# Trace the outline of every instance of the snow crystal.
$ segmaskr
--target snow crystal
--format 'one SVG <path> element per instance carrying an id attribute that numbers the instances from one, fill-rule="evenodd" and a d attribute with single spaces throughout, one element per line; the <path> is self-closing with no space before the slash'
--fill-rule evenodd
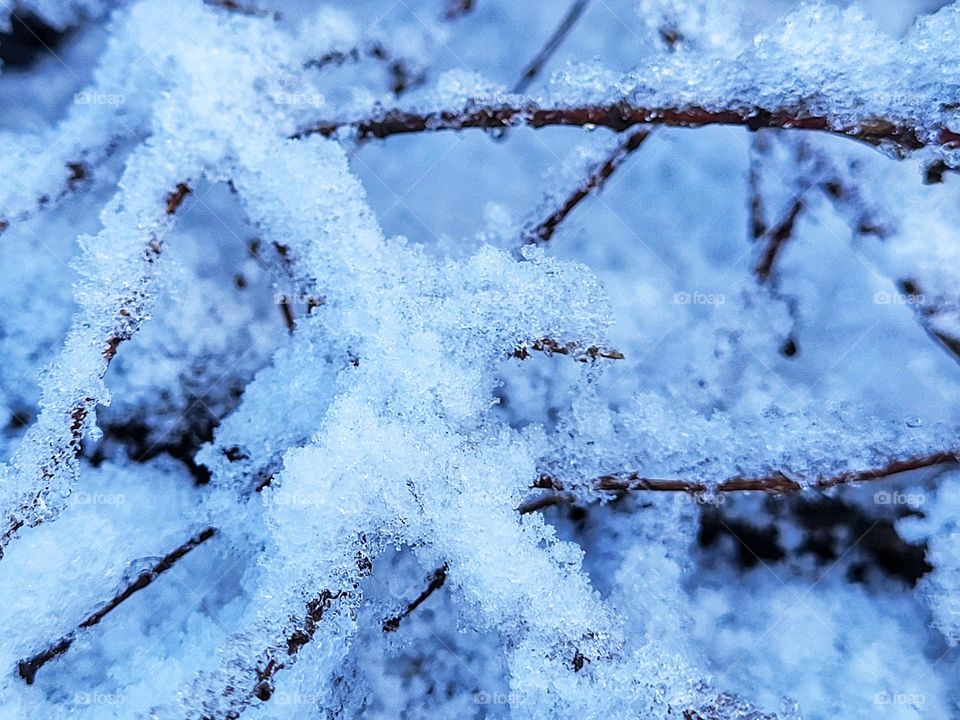
<path id="1" fill-rule="evenodd" d="M 51 28 L 69 29 L 62 62 L 4 72 L 0 142 L 0 256 L 8 272 L 0 283 L 0 459 L 0 567 L 6 675 L 0 683 L 0 715 L 85 718 L 388 717 L 658 718 L 945 717 L 957 714 L 958 558 L 955 512 L 960 339 L 955 184 L 960 6 L 909 2 L 895 20 L 879 6 L 805 2 L 764 7 L 693 0 L 608 0 L 575 17 L 523 95 L 507 91 L 564 14 L 562 6 L 497 1 L 390 7 L 368 0 L 324 4 L 153 0 L 107 3 L 18 3 Z M 408 121 L 398 136 L 371 143 L 362 125 Z M 617 113 L 639 108 L 649 136 L 617 125 Z M 448 134 L 463 114 L 498 131 Z M 745 127 L 673 128 L 702 120 Z M 611 109 L 586 119 L 585 105 Z M 798 122 L 827 133 L 789 131 Z M 552 221 L 549 239 L 531 233 Z"/>

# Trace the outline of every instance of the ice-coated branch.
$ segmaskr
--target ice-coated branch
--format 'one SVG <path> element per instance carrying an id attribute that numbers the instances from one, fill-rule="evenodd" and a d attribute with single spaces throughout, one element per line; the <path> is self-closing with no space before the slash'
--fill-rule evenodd
<path id="1" fill-rule="evenodd" d="M 623 354 L 616 350 L 597 346 L 589 346 L 585 347 L 576 342 L 563 343 L 551 338 L 543 338 L 534 342 L 515 348 L 511 356 L 523 360 L 529 358 L 531 352 L 539 352 L 548 356 L 557 355 L 571 356 L 580 362 L 591 362 L 601 359 L 619 360 L 624 358 Z"/>
<path id="2" fill-rule="evenodd" d="M 97 386 L 102 380 L 121 343 L 131 338 L 140 326 L 148 299 L 143 285 L 163 251 L 163 233 L 191 190 L 185 182 L 179 182 L 165 197 L 163 206 L 136 259 L 126 258 L 137 266 L 140 277 L 128 279 L 126 287 L 116 294 L 117 306 L 111 309 L 114 317 L 93 322 L 77 320 L 63 350 L 61 363 L 75 363 L 75 388 L 55 387 L 57 395 L 68 399 L 45 409 L 38 420 L 28 431 L 6 472 L 17 477 L 17 482 L 11 483 L 2 511 L 5 518 L 0 535 L 0 554 L 23 527 L 37 525 L 56 514 L 58 508 L 49 504 L 47 497 L 64 472 L 72 472 L 80 452 L 89 417 L 101 400 Z M 89 345 L 99 346 L 99 357 L 91 357 Z M 87 376 L 79 365 L 81 356 L 89 371 Z"/>
<path id="3" fill-rule="evenodd" d="M 525 229 L 522 237 L 524 244 L 541 244 L 549 242 L 560 225 L 581 201 L 593 193 L 599 191 L 607 181 L 628 157 L 641 146 L 650 134 L 650 129 L 641 128 L 627 135 L 604 160 L 593 168 L 590 173 L 553 213 L 536 225 Z"/>
<path id="4" fill-rule="evenodd" d="M 97 625 L 108 614 L 133 595 L 147 587 L 162 574 L 173 568 L 176 563 L 198 546 L 213 538 L 217 531 L 211 526 L 200 531 L 165 555 L 151 567 L 141 572 L 110 599 L 95 610 L 80 623 L 77 628 L 51 643 L 44 649 L 18 662 L 18 674 L 28 685 L 33 683 L 37 673 L 45 664 L 66 652 L 81 633 Z"/>
<path id="5" fill-rule="evenodd" d="M 447 577 L 447 565 L 442 565 L 435 570 L 431 575 L 428 585 L 416 598 L 409 603 L 401 613 L 384 621 L 383 626 L 383 631 L 388 633 L 396 631 L 404 619 L 409 616 L 425 601 L 437 590 L 443 586 Z"/>
<path id="6" fill-rule="evenodd" d="M 259 650 L 254 662 L 248 665 L 245 659 L 239 674 L 219 691 L 220 699 L 215 709 L 208 709 L 203 716 L 225 720 L 235 720 L 255 701 L 265 702 L 270 700 L 274 693 L 274 675 L 295 662 L 298 654 L 303 647 L 312 642 L 328 612 L 337 605 L 350 604 L 358 599 L 357 582 L 371 573 L 373 568 L 371 560 L 364 551 L 365 537 L 361 535 L 359 548 L 354 555 L 351 576 L 338 590 L 329 588 L 318 591 L 307 601 L 301 614 L 290 618 L 286 626 L 292 628 L 280 642 Z"/>
<path id="7" fill-rule="evenodd" d="M 299 626 L 286 639 L 285 648 L 271 648 L 263 653 L 263 659 L 256 671 L 256 683 L 252 691 L 240 700 L 242 708 L 255 697 L 261 701 L 268 701 L 273 696 L 273 676 L 287 665 L 283 657 L 294 657 L 302 647 L 312 641 L 320 622 L 333 603 L 344 597 L 345 591 L 334 592 L 324 590 L 308 602 Z M 236 692 L 233 687 L 227 691 Z"/>
<path id="8" fill-rule="evenodd" d="M 819 131 L 860 141 L 875 146 L 887 146 L 904 153 L 926 147 L 960 148 L 960 134 L 945 127 L 938 127 L 928 131 L 910 125 L 881 118 L 866 118 L 854 124 L 838 125 L 828 116 L 807 114 L 795 108 L 769 108 L 750 106 L 713 109 L 696 105 L 669 107 L 650 107 L 623 102 L 577 106 L 543 105 L 517 97 L 515 102 L 488 104 L 468 102 L 461 107 L 422 112 L 399 109 L 391 109 L 371 117 L 354 120 L 321 122 L 302 128 L 295 136 L 300 137 L 316 134 L 328 137 L 345 130 L 355 135 L 357 139 L 384 138 L 394 135 L 447 130 L 481 129 L 498 130 L 522 126 L 537 128 L 553 126 L 602 127 L 621 132 L 637 125 L 684 127 L 699 127 L 713 125 L 741 126 L 753 130 L 768 128 Z"/>
<path id="9" fill-rule="evenodd" d="M 950 450 L 919 456 L 891 460 L 885 464 L 872 468 L 842 472 L 835 474 L 800 480 L 793 479 L 783 472 L 777 471 L 768 475 L 752 477 L 736 476 L 713 485 L 701 481 L 685 479 L 664 479 L 650 478 L 634 471 L 613 473 L 596 477 L 589 485 L 592 491 L 619 494 L 631 492 L 682 492 L 691 494 L 749 492 L 785 493 L 798 492 L 808 488 L 821 490 L 839 486 L 882 480 L 901 473 L 929 468 L 952 465 L 960 463 L 960 453 Z M 573 496 L 569 494 L 563 482 L 550 473 L 543 473 L 534 487 L 560 494 L 543 496 L 552 499 L 546 503 L 543 497 L 535 499 L 521 506 L 519 510 L 522 514 L 546 505 L 573 501 Z"/>

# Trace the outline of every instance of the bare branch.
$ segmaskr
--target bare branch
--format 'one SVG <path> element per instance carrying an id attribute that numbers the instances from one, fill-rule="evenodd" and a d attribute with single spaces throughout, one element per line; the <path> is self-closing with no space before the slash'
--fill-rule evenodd
<path id="1" fill-rule="evenodd" d="M 767 283 L 771 279 L 775 264 L 781 251 L 793 235 L 795 224 L 801 212 L 805 206 L 802 198 L 797 198 L 785 215 L 777 225 L 765 233 L 764 238 L 766 242 L 761 258 L 755 268 L 755 273 L 760 283 Z"/>
<path id="2" fill-rule="evenodd" d="M 528 358 L 531 352 L 541 352 L 548 356 L 559 355 L 572 356 L 580 362 L 593 362 L 600 358 L 617 360 L 624 358 L 623 354 L 616 350 L 595 346 L 582 347 L 579 343 L 571 342 L 564 344 L 550 338 L 544 338 L 527 345 L 521 346 L 515 349 L 511 355 L 516 358 L 523 360 Z"/>
<path id="3" fill-rule="evenodd" d="M 358 139 L 384 138 L 392 135 L 476 128 L 498 130 L 519 126 L 538 128 L 553 126 L 605 127 L 620 132 L 637 125 L 658 125 L 678 127 L 697 127 L 711 125 L 743 126 L 753 130 L 768 128 L 820 131 L 857 140 L 875 146 L 889 146 L 903 152 L 929 147 L 955 148 L 960 145 L 960 133 L 941 127 L 928 134 L 915 127 L 879 118 L 867 119 L 852 125 L 834 126 L 829 117 L 806 114 L 796 109 L 750 107 L 723 109 L 710 109 L 694 105 L 682 107 L 644 107 L 624 103 L 575 107 L 545 106 L 520 99 L 516 104 L 504 103 L 489 105 L 468 104 L 462 108 L 421 113 L 399 109 L 390 110 L 373 117 L 352 121 L 321 122 L 302 129 L 294 137 L 316 134 L 331 136 L 343 129 L 353 132 Z"/>
<path id="4" fill-rule="evenodd" d="M 102 605 L 83 620 L 75 630 L 65 635 L 42 650 L 18 662 L 18 674 L 28 684 L 32 684 L 38 671 L 47 663 L 66 652 L 81 632 L 95 626 L 109 613 L 134 594 L 146 588 L 161 575 L 169 570 L 181 559 L 198 546 L 214 537 L 216 529 L 208 526 L 167 554 L 149 569 L 141 572 L 111 599 Z"/>
<path id="5" fill-rule="evenodd" d="M 546 43 L 534 59 L 527 65 L 521 77 L 512 90 L 513 93 L 518 94 L 524 93 L 533 80 L 540 74 L 547 63 L 572 30 L 589 5 L 590 0 L 574 0 L 557 27 Z"/>
<path id="6" fill-rule="evenodd" d="M 900 280 L 898 284 L 902 292 L 910 297 L 918 320 L 930 337 L 937 341 L 938 345 L 947 351 L 954 360 L 960 363 L 960 337 L 937 326 L 939 319 L 952 311 L 928 298 L 927 298 L 916 281 L 908 278 Z M 957 315 L 960 311 L 954 307 L 952 314 Z"/>
<path id="7" fill-rule="evenodd" d="M 579 203 L 591 194 L 600 190 L 606 182 L 627 158 L 631 154 L 639 148 L 649 136 L 651 131 L 645 128 L 641 128 L 627 135 L 608 156 L 605 160 L 596 166 L 589 175 L 567 198 L 560 207 L 544 220 L 534 227 L 526 229 L 523 234 L 524 244 L 542 244 L 549 241 L 559 226 Z"/>
<path id="8" fill-rule="evenodd" d="M 438 589 L 444 585 L 447 577 L 447 566 L 444 564 L 433 572 L 429 583 L 426 589 L 419 594 L 416 598 L 407 605 L 403 612 L 398 615 L 384 621 L 383 626 L 383 631 L 388 633 L 396 631 L 399 627 L 401 622 L 413 612 L 428 598 Z"/>
<path id="9" fill-rule="evenodd" d="M 599 476 L 591 483 L 594 490 L 617 494 L 642 491 L 663 492 L 681 492 L 693 494 L 745 492 L 749 491 L 775 493 L 798 492 L 808 488 L 822 490 L 837 486 L 881 480 L 905 472 L 933 467 L 960 464 L 960 454 L 954 451 L 945 451 L 921 456 L 892 460 L 879 467 L 856 471 L 849 471 L 827 476 L 821 476 L 804 483 L 792 479 L 782 472 L 775 472 L 767 476 L 751 477 L 735 476 L 712 486 L 696 480 L 648 478 L 637 472 L 623 472 Z M 545 473 L 540 476 L 535 487 L 560 494 L 558 502 L 566 502 L 572 500 L 565 487 L 555 476 Z M 526 513 L 544 506 L 542 497 L 521 505 L 519 512 Z"/>
<path id="10" fill-rule="evenodd" d="M 396 97 L 400 97 L 404 93 L 422 84 L 426 78 L 425 72 L 413 69 L 411 62 L 404 58 L 395 56 L 383 43 L 373 40 L 345 51 L 337 50 L 332 50 L 317 58 L 307 62 L 306 67 L 323 68 L 329 66 L 339 66 L 349 62 L 357 62 L 363 57 L 370 58 L 383 64 L 388 70 L 391 82 L 391 90 Z"/>
<path id="11" fill-rule="evenodd" d="M 443 16 L 444 19 L 450 21 L 455 20 L 471 12 L 475 6 L 474 0 L 447 0 L 446 7 Z"/>

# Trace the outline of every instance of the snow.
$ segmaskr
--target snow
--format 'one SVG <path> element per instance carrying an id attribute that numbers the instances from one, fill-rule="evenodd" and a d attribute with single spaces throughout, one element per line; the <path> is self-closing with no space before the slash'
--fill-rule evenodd
<path id="1" fill-rule="evenodd" d="M 2 558 L 0 716 L 202 718 L 402 717 L 647 718 L 960 717 L 956 472 L 937 460 L 957 457 L 958 339 L 957 178 L 924 185 L 940 162 L 957 167 L 958 119 L 960 6 L 913 2 L 898 15 L 878 3 L 708 3 L 688 0 L 593 2 L 524 96 L 507 92 L 567 9 L 484 0 L 453 21 L 441 3 L 386 8 L 375 2 L 257 3 L 254 9 L 194 0 L 137 0 L 129 3 L 18 4 L 68 34 L 60 62 L 4 71 L 0 141 L 0 350 Z M 650 131 L 536 248 L 527 235 L 622 148 L 623 135 L 592 127 L 525 128 L 523 111 L 498 132 L 432 133 L 462 110 L 618 105 L 821 117 L 828 132 L 648 126 Z M 330 137 L 298 131 L 313 124 L 381 117 L 393 108 L 434 115 L 424 131 L 370 142 L 344 127 Z M 646 479 L 664 491 L 601 492 L 601 477 Z M 797 209 L 768 274 L 756 270 L 792 207 Z M 848 136 L 908 127 L 877 150 Z M 729 491 L 737 480 L 795 493 Z M 63 636 L 70 646 L 35 662 Z"/>

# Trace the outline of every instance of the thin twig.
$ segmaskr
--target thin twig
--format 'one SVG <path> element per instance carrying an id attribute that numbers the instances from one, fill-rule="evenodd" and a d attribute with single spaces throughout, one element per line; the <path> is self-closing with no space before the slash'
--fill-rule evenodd
<path id="1" fill-rule="evenodd" d="M 251 690 L 229 686 L 224 689 L 223 699 L 230 701 L 232 707 L 223 720 L 234 720 L 255 699 L 266 703 L 274 694 L 273 677 L 294 661 L 296 656 L 303 647 L 312 641 L 322 619 L 335 602 L 345 602 L 354 597 L 353 591 L 345 589 L 335 591 L 324 589 L 306 603 L 303 617 L 296 620 L 296 627 L 285 639 L 281 645 L 269 647 L 258 654 L 257 664 L 253 669 L 253 684 Z M 373 566 L 364 549 L 365 536 L 360 535 L 360 546 L 355 556 L 356 570 L 355 581 L 367 576 L 372 572 Z"/>
<path id="2" fill-rule="evenodd" d="M 766 153 L 768 149 L 765 133 L 757 133 L 753 136 L 750 148 L 750 157 L 747 182 L 749 191 L 750 227 L 750 235 L 753 241 L 757 241 L 767 233 L 767 227 L 763 206 L 763 199 L 760 184 L 761 177 L 759 156 Z"/>
<path id="3" fill-rule="evenodd" d="M 301 648 L 312 640 L 320 622 L 333 603 L 343 598 L 346 593 L 324 590 L 306 604 L 306 610 L 298 628 L 287 637 L 283 648 L 271 648 L 263 654 L 266 659 L 256 669 L 256 685 L 247 697 L 241 698 L 241 708 L 249 703 L 254 697 L 261 701 L 268 701 L 274 693 L 273 676 L 289 664 L 283 657 L 294 658 Z M 235 692 L 235 688 L 229 688 L 227 692 L 231 694 Z"/>
<path id="4" fill-rule="evenodd" d="M 618 360 L 624 358 L 623 354 L 616 350 L 597 346 L 582 347 L 579 343 L 571 342 L 563 344 L 551 338 L 544 338 L 514 349 L 510 356 L 523 360 L 530 357 L 530 352 L 541 352 L 548 356 L 557 355 L 571 356 L 580 362 L 593 362 L 599 359 L 607 359 Z"/>
<path id="5" fill-rule="evenodd" d="M 255 17 L 270 17 L 276 20 L 280 19 L 280 13 L 275 11 L 268 10 L 249 3 L 241 2 L 237 0 L 203 0 L 207 5 L 239 14 Z"/>
<path id="6" fill-rule="evenodd" d="M 328 66 L 339 66 L 349 62 L 357 62 L 362 57 L 370 58 L 379 62 L 386 66 L 390 75 L 391 89 L 395 97 L 399 97 L 406 92 L 422 84 L 426 79 L 425 73 L 412 69 L 412 64 L 407 60 L 401 57 L 396 57 L 383 43 L 373 40 L 351 48 L 345 51 L 337 50 L 332 50 L 317 58 L 308 61 L 305 66 L 321 69 Z"/>
<path id="7" fill-rule="evenodd" d="M 637 472 L 614 473 L 597 477 L 590 484 L 592 490 L 617 494 L 642 491 L 665 492 L 680 492 L 698 495 L 709 493 L 755 492 L 782 493 L 798 492 L 808 488 L 822 490 L 837 486 L 881 480 L 900 473 L 939 466 L 946 466 L 960 463 L 960 454 L 954 451 L 945 451 L 911 458 L 892 460 L 879 467 L 856 471 L 848 471 L 826 476 L 819 476 L 805 483 L 790 478 L 787 474 L 778 471 L 765 476 L 751 477 L 736 476 L 712 485 L 700 481 L 680 479 L 662 479 L 648 478 Z M 551 474 L 543 473 L 534 487 L 560 493 L 561 503 L 573 498 L 566 491 L 564 484 Z M 521 505 L 518 512 L 525 513 L 543 506 L 542 497 Z"/>
<path id="8" fill-rule="evenodd" d="M 938 328 L 936 323 L 938 316 L 944 315 L 948 311 L 938 304 L 928 300 L 917 282 L 912 279 L 901 279 L 898 284 L 899 288 L 910 300 L 916 316 L 922 327 L 955 361 L 960 362 L 960 338 Z"/>
<path id="9" fill-rule="evenodd" d="M 627 135 L 606 158 L 591 171 L 589 175 L 566 199 L 559 208 L 537 225 L 524 231 L 523 240 L 525 244 L 543 244 L 550 240 L 560 225 L 580 202 L 594 192 L 598 192 L 629 155 L 638 149 L 650 135 L 651 129 L 641 128 Z"/>
<path id="10" fill-rule="evenodd" d="M 396 631 L 399 627 L 401 622 L 413 612 L 427 599 L 437 590 L 443 586 L 447 577 L 447 565 L 445 564 L 438 568 L 431 574 L 429 583 L 426 589 L 421 592 L 414 600 L 407 604 L 406 608 L 398 615 L 385 620 L 383 624 L 383 631 L 388 633 Z"/>
<path id="11" fill-rule="evenodd" d="M 49 661 L 65 653 L 70 647 L 79 632 L 99 623 L 107 615 L 136 593 L 149 585 L 161 574 L 171 568 L 197 546 L 212 538 L 219 531 L 215 528 L 208 527 L 196 535 L 186 540 L 165 556 L 150 571 L 144 571 L 134 578 L 109 601 L 93 612 L 77 628 L 56 641 L 48 644 L 47 648 L 19 662 L 20 675 L 28 684 L 32 683 L 37 671 Z M 252 474 L 255 492 L 259 492 L 272 484 L 276 473 L 276 466 L 272 461 Z"/>
<path id="12" fill-rule="evenodd" d="M 129 583 L 112 598 L 86 617 L 75 630 L 65 635 L 42 650 L 18 662 L 18 674 L 28 684 L 33 684 L 37 673 L 45 664 L 66 652 L 81 632 L 97 625 L 109 613 L 134 594 L 146 588 L 161 575 L 169 570 L 181 559 L 198 546 L 214 537 L 216 529 L 208 526 L 167 554 L 149 569 L 142 571 Z"/>
<path id="13" fill-rule="evenodd" d="M 801 212 L 805 207 L 803 197 L 796 199 L 780 222 L 765 234 L 766 241 L 763 252 L 754 272 L 761 283 L 766 283 L 771 279 L 776 262 L 782 249 L 792 237 L 796 222 Z"/>
<path id="14" fill-rule="evenodd" d="M 455 20 L 471 12 L 475 6 L 474 0 L 447 0 L 446 7 L 443 16 L 444 19 L 450 21 Z"/>
<path id="15" fill-rule="evenodd" d="M 541 72 L 552 56 L 564 41 L 572 30 L 589 5 L 590 0 L 574 0 L 549 39 L 534 59 L 530 61 L 512 90 L 514 94 L 524 93 L 531 83 Z"/>
<path id="16" fill-rule="evenodd" d="M 304 128 L 293 136 L 300 137 L 316 134 L 331 136 L 344 129 L 352 131 L 358 139 L 384 138 L 392 135 L 476 128 L 500 130 L 516 126 L 539 128 L 550 126 L 581 126 L 604 127 L 620 132 L 636 125 L 658 125 L 678 127 L 697 127 L 711 125 L 743 126 L 753 130 L 768 128 L 820 131 L 857 140 L 874 146 L 888 145 L 903 151 L 910 151 L 928 147 L 954 148 L 960 146 L 960 133 L 941 127 L 927 133 L 911 126 L 879 118 L 868 119 L 846 126 L 834 126 L 829 117 L 804 114 L 793 109 L 750 107 L 731 109 L 709 109 L 694 105 L 682 107 L 644 107 L 624 103 L 575 107 L 543 106 L 526 101 L 515 104 L 478 105 L 469 103 L 463 108 L 421 113 L 402 109 L 393 109 L 369 118 L 351 121 L 320 122 Z"/>
<path id="17" fill-rule="evenodd" d="M 954 452 L 945 452 L 920 457 L 892 461 L 881 467 L 871 470 L 848 472 L 816 479 L 809 487 L 823 489 L 840 485 L 879 480 L 904 472 L 937 466 L 960 463 L 960 455 Z M 709 492 L 708 486 L 701 482 L 685 480 L 666 480 L 645 478 L 635 471 L 600 476 L 591 483 L 594 490 L 618 494 L 641 491 L 680 492 L 698 495 Z M 713 491 L 726 493 L 752 491 L 779 493 L 800 491 L 805 487 L 781 473 L 775 473 L 769 476 L 756 478 L 734 477 L 714 486 Z M 520 505 L 516 510 L 521 514 L 529 514 L 552 506 L 573 503 L 576 499 L 555 476 L 545 473 L 540 475 L 533 487 L 550 491 Z M 384 632 L 396 631 L 402 621 L 412 613 L 425 599 L 442 586 L 446 578 L 447 566 L 443 565 L 432 573 L 430 585 L 408 606 L 407 610 L 384 624 Z"/>

